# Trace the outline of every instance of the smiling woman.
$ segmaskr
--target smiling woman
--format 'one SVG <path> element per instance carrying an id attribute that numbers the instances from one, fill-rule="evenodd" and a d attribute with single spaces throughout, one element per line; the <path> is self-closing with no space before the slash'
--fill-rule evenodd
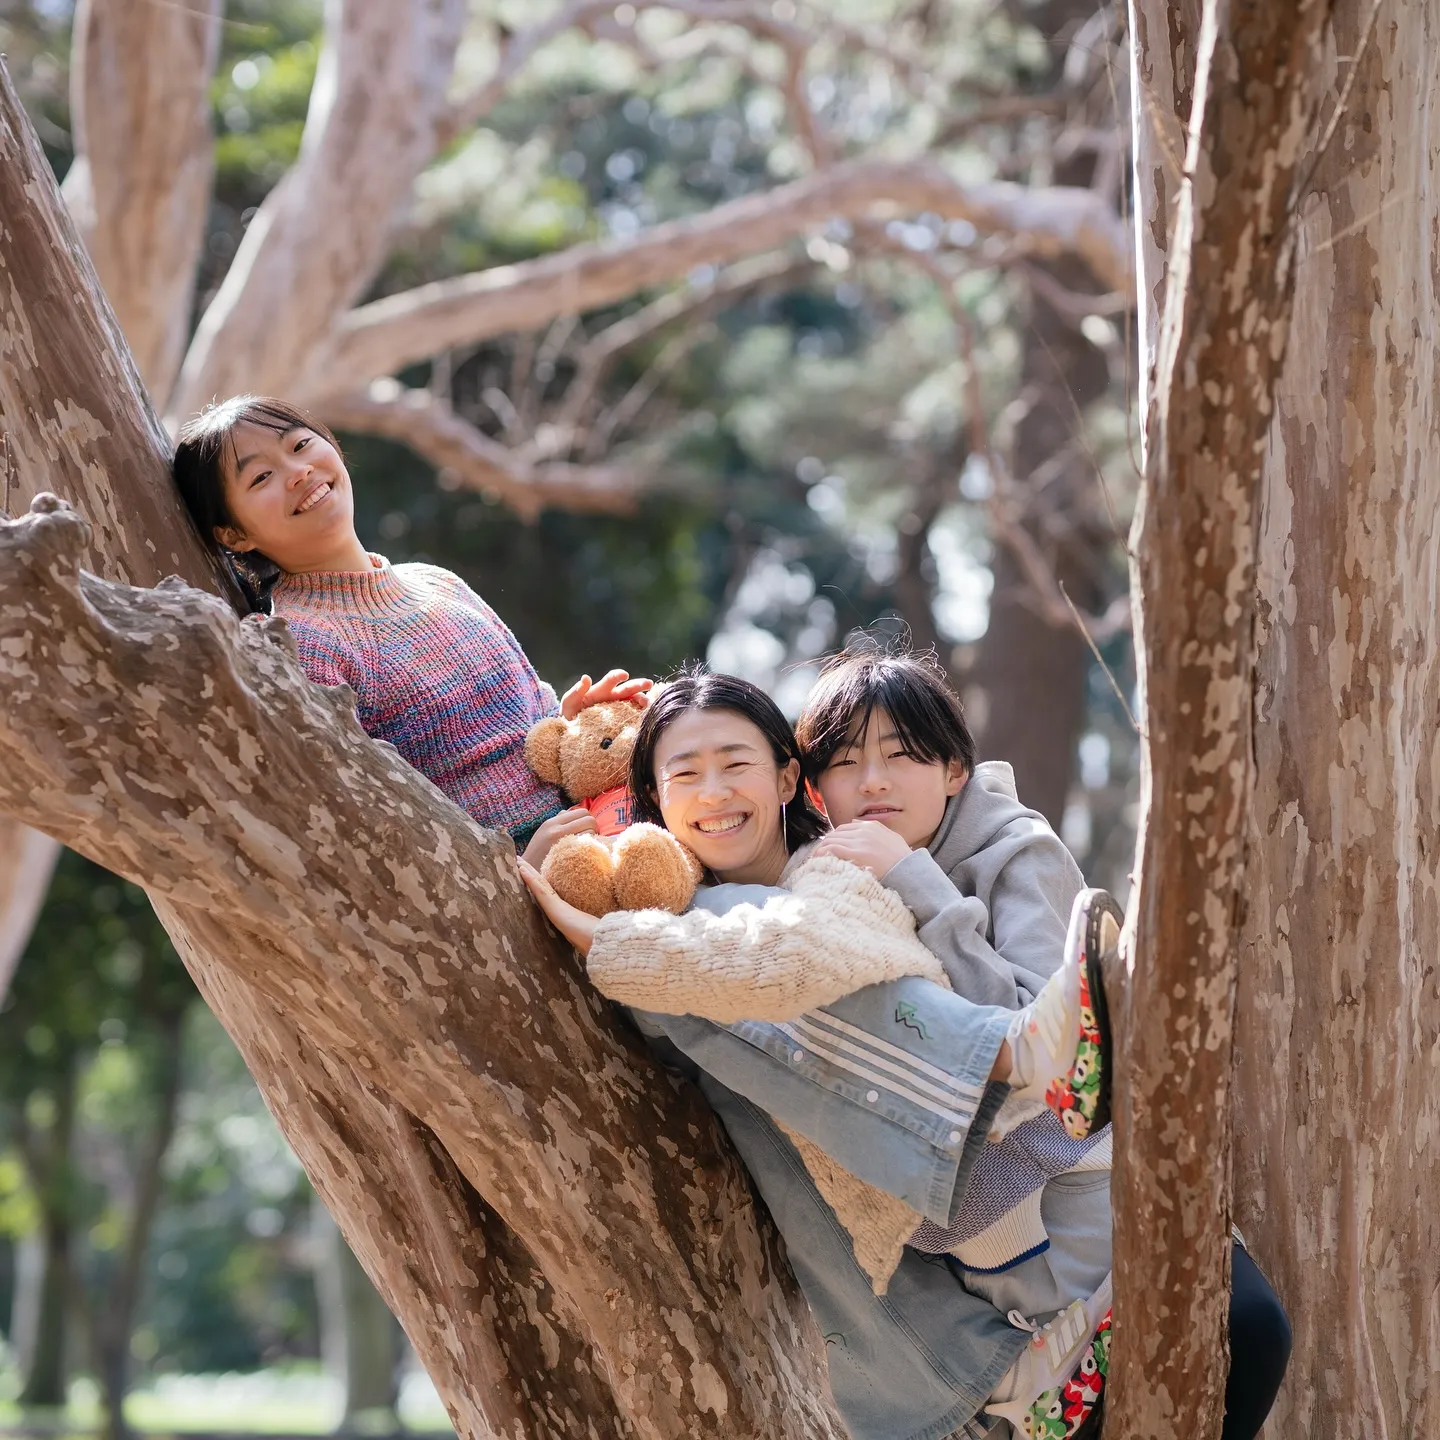
<path id="1" fill-rule="evenodd" d="M 631 789 L 636 801 L 636 818 L 661 824 L 681 838 L 713 875 L 724 881 L 776 885 L 791 853 L 830 828 L 805 787 L 801 754 L 793 731 L 774 701 L 757 687 L 732 675 L 684 674 L 667 684 L 642 721 L 631 761 Z"/>

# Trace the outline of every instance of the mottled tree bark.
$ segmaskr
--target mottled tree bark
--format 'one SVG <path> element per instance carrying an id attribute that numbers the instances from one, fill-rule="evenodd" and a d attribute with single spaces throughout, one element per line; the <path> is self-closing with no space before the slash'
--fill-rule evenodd
<path id="1" fill-rule="evenodd" d="M 585 982 L 569 950 L 544 929 L 518 881 L 508 840 L 480 830 L 421 777 L 359 730 L 350 695 L 309 685 L 278 622 L 241 625 L 225 602 L 175 582 L 144 591 L 81 573 L 80 563 L 131 576 L 155 556 L 194 561 L 199 549 L 170 492 L 165 441 L 2 71 L 0 75 L 0 399 L 25 489 L 47 485 L 100 509 L 99 533 L 51 500 L 0 533 L 0 807 L 145 886 L 205 997 L 237 1042 L 288 1138 L 435 1379 L 462 1436 L 836 1435 L 814 1328 L 745 1180 L 697 1093 L 665 1077 Z"/>
<path id="2" fill-rule="evenodd" d="M 1440 384 L 1437 368 L 1436 236 L 1440 231 L 1439 35 L 1432 6 L 1342 0 L 1321 73 L 1328 92 L 1324 121 L 1353 74 L 1346 104 L 1324 155 L 1304 154 L 1315 175 L 1300 201 L 1298 274 L 1292 334 L 1269 436 L 1259 547 L 1255 728 L 1256 795 L 1248 837 L 1249 912 L 1242 946 L 1236 1036 L 1236 1218 L 1289 1306 L 1297 1345 L 1271 1433 L 1286 1439 L 1440 1434 L 1440 1315 L 1435 1284 L 1440 1243 L 1440 1109 L 1435 1080 L 1440 1031 L 1435 969 L 1440 950 Z"/>
<path id="3" fill-rule="evenodd" d="M 1292 195 L 1318 104 L 1324 2 L 1230 6 L 1209 0 L 1204 9 L 1186 166 L 1170 251 L 1146 476 L 1135 528 L 1139 660 L 1146 736 L 1138 879 L 1128 944 L 1125 1043 L 1116 1108 L 1116 1354 L 1108 1436 L 1217 1435 L 1225 1374 L 1232 1026 L 1244 889 L 1244 842 L 1253 785 L 1251 714 L 1256 534 L 1271 396 L 1285 350 L 1295 264 Z"/>

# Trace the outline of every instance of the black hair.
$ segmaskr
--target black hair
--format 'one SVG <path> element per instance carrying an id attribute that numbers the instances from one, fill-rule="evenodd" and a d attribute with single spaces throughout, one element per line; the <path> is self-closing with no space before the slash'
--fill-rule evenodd
<path id="1" fill-rule="evenodd" d="M 234 575 L 251 612 L 269 610 L 269 594 L 282 570 L 272 559 L 258 552 L 234 552 L 218 543 L 215 528 L 236 525 L 225 494 L 225 466 L 238 462 L 234 434 L 240 424 L 252 424 L 279 435 L 301 427 L 312 431 L 340 450 L 330 429 L 297 406 L 276 398 L 242 394 L 206 408 L 182 426 L 172 464 L 176 485 L 204 544 L 220 557 Z"/>
<path id="2" fill-rule="evenodd" d="M 947 764 L 959 761 L 968 773 L 976 768 L 976 746 L 961 703 L 934 654 L 888 651 L 871 640 L 851 644 L 826 661 L 796 724 L 797 739 L 814 774 L 824 772 L 838 752 L 864 735 L 876 709 L 890 717 L 905 753 L 921 762 Z"/>
<path id="3" fill-rule="evenodd" d="M 830 824 L 814 801 L 809 785 L 810 773 L 792 727 L 771 697 L 748 681 L 732 675 L 714 674 L 698 668 L 684 671 L 667 681 L 643 716 L 631 756 L 630 785 L 636 820 L 663 825 L 654 766 L 656 746 L 665 729 L 683 714 L 696 710 L 722 710 L 732 712 L 756 725 L 768 741 L 777 766 L 783 768 L 793 760 L 799 764 L 800 775 L 795 796 L 785 805 L 785 845 L 789 853 L 827 833 Z"/>

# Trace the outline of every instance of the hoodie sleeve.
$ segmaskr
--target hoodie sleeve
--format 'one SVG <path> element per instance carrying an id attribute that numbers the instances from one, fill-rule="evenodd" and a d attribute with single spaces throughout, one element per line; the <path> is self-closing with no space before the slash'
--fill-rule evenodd
<path id="1" fill-rule="evenodd" d="M 808 861 L 794 871 L 791 892 L 777 892 L 762 903 L 741 903 L 720 914 L 697 908 L 678 916 L 657 910 L 612 913 L 599 921 L 587 962 L 589 978 L 604 995 L 626 1005 L 661 1014 L 691 1014 L 723 1025 L 745 1020 L 774 1022 L 794 1019 L 864 987 L 909 975 L 921 975 L 949 988 L 940 965 L 916 937 L 913 922 L 898 898 L 862 869 L 830 856 Z"/>
<path id="2" fill-rule="evenodd" d="M 928 850 L 915 851 L 887 872 L 884 881 L 915 914 L 920 941 L 937 956 L 957 994 L 978 1003 L 1020 1008 L 1032 1001 L 1061 960 L 1071 905 L 1083 882 L 1076 864 L 1051 828 L 1026 817 L 1006 826 L 986 845 L 978 866 L 984 873 L 989 904 L 960 890 Z"/>

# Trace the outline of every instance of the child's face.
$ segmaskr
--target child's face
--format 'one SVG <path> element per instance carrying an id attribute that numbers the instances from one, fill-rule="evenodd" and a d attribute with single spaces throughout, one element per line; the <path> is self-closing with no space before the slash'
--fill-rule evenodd
<path id="1" fill-rule="evenodd" d="M 830 819 L 837 826 L 856 820 L 873 820 L 896 832 L 913 848 L 927 844 L 940 825 L 948 801 L 963 785 L 967 777 L 961 762 L 924 761 L 906 754 L 889 714 L 879 709 L 872 712 L 863 730 L 853 730 L 847 744 L 837 751 L 817 782 Z"/>
<path id="2" fill-rule="evenodd" d="M 233 452 L 225 462 L 225 495 L 235 527 L 222 527 L 216 534 L 221 543 L 238 551 L 259 550 L 288 572 L 297 573 L 326 568 L 331 557 L 354 537 L 353 495 L 348 474 L 338 451 L 319 434 L 301 426 L 279 434 L 263 426 L 241 421 L 233 433 Z"/>

